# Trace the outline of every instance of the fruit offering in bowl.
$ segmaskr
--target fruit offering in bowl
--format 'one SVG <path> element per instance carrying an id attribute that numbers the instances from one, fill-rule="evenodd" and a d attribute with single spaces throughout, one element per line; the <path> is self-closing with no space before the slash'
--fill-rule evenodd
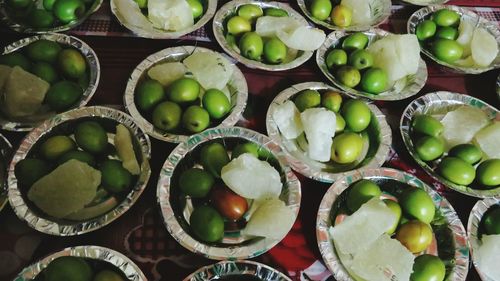
<path id="1" fill-rule="evenodd" d="M 101 0 L 2 0 L 0 3 L 0 13 L 4 22 L 6 23 L 8 27 L 16 31 L 28 33 L 36 33 L 59 32 L 68 30 L 75 27 L 80 24 L 93 13 L 98 10 L 103 1 Z"/>
<path id="2" fill-rule="evenodd" d="M 427 76 L 427 71 L 425 63 L 420 57 L 420 48 L 416 35 L 401 35 L 391 34 L 380 29 L 373 29 L 363 32 L 347 33 L 343 31 L 335 31 L 329 34 L 323 45 L 318 51 L 316 55 L 317 64 L 329 80 L 348 93 L 375 100 L 399 100 L 409 97 L 418 93 L 425 83 Z"/>
<path id="3" fill-rule="evenodd" d="M 229 281 L 291 281 L 291 279 L 279 271 L 264 264 L 252 261 L 240 260 L 238 261 L 222 261 L 215 264 L 206 266 L 199 269 L 184 279 L 184 281 L 210 281 L 214 280 Z"/>
<path id="4" fill-rule="evenodd" d="M 490 22 L 465 8 L 454 6 L 433 6 L 423 8 L 415 12 L 410 18 L 408 22 L 408 32 L 416 35 L 422 47 L 422 52 L 438 63 L 459 72 L 464 73 L 478 74 L 499 67 L 500 65 L 500 56 L 499 52 L 500 44 L 500 30 L 496 24 Z"/>
<path id="5" fill-rule="evenodd" d="M 0 93 L 1 97 L 0 104 L 0 124 L 3 129 L 17 131 L 28 131 L 44 120 L 58 113 L 77 107 L 83 106 L 90 100 L 96 89 L 100 74 L 99 63 L 96 55 L 90 47 L 77 38 L 61 34 L 46 34 L 23 39 L 8 46 L 0 57 Z"/>
<path id="6" fill-rule="evenodd" d="M 300 202 L 300 184 L 297 179 L 284 163 L 278 146 L 264 136 L 244 128 L 233 127 L 211 129 L 194 136 L 174 149 L 164 164 L 158 185 L 158 196 L 163 216 L 170 234 L 187 249 L 213 259 L 250 258 L 261 254 L 273 247 L 289 232 L 297 216 Z"/>
<path id="7" fill-rule="evenodd" d="M 392 169 L 383 168 L 364 170 L 360 172 L 350 172 L 333 184 L 324 196 L 320 206 L 317 218 L 317 233 L 318 245 L 326 265 L 332 272 L 336 280 L 465 280 L 468 268 L 468 245 L 465 230 L 456 213 L 448 201 L 412 175 Z"/>
<path id="8" fill-rule="evenodd" d="M 486 197 L 498 195 L 500 188 L 500 150 L 497 144 L 500 137 L 500 116 L 495 108 L 472 97 L 448 92 L 438 92 L 428 94 L 412 102 L 406 109 L 401 122 L 401 130 L 405 144 L 410 153 L 419 164 L 429 173 L 447 186 L 457 191 L 476 197 Z"/>
<path id="9" fill-rule="evenodd" d="M 103 107 L 89 107 L 70 111 L 45 122 L 25 137 L 10 164 L 8 181 L 9 189 L 9 199 L 17 215 L 39 231 L 57 235 L 73 235 L 88 232 L 104 226 L 124 213 L 139 196 L 145 187 L 150 174 L 149 162 L 149 140 L 137 127 L 130 117 L 121 112 Z"/>
<path id="10" fill-rule="evenodd" d="M 110 249 L 98 246 L 79 246 L 68 248 L 50 255 L 25 268 L 15 279 L 21 281 L 35 280 L 38 281 L 56 281 L 60 280 L 73 281 L 124 281 L 129 280 L 146 281 L 146 278 L 138 266 L 128 258 L 122 254 Z"/>
<path id="11" fill-rule="evenodd" d="M 333 182 L 346 171 L 371 167 L 379 167 L 383 164 L 388 153 L 391 141 L 391 131 L 385 120 L 384 116 L 375 105 L 369 104 L 362 100 L 350 98 L 337 90 L 322 83 L 316 82 L 311 82 L 294 85 L 282 92 L 274 99 L 269 108 L 266 119 L 267 130 L 270 137 L 283 146 L 293 169 L 313 179 L 326 182 Z"/>
<path id="12" fill-rule="evenodd" d="M 246 104 L 248 94 L 246 81 L 241 71 L 221 54 L 201 47 L 185 46 L 165 49 L 150 56 L 138 65 L 132 74 L 127 86 L 124 101 L 127 109 L 148 134 L 158 139 L 171 142 L 180 142 L 185 140 L 191 135 L 211 127 L 222 126 L 232 126 L 237 122 Z"/>
<path id="13" fill-rule="evenodd" d="M 311 27 L 303 17 L 288 6 L 277 2 L 259 2 L 248 0 L 236 0 L 226 4 L 216 13 L 213 23 L 214 34 L 218 42 L 226 52 L 248 67 L 276 71 L 294 68 L 308 60 L 312 55 L 313 51 L 320 47 L 326 37 L 322 30 Z"/>
<path id="14" fill-rule="evenodd" d="M 382 23 L 388 18 L 391 12 L 391 1 L 387 0 L 344 0 L 340 1 L 322 0 L 298 0 L 298 4 L 306 16 L 314 22 L 329 29 L 338 30 L 360 31 L 369 29 Z"/>
<path id="15" fill-rule="evenodd" d="M 500 249 L 500 202 L 498 198 L 488 198 L 477 202 L 471 211 L 468 222 L 468 234 L 470 242 L 473 262 L 482 280 L 489 281 L 498 280 L 500 277 L 500 270 L 498 267 L 497 258 L 498 252 Z"/>
<path id="16" fill-rule="evenodd" d="M 160 39 L 169 39 L 178 38 L 194 31 L 200 28 L 207 23 L 214 14 L 217 4 L 217 0 L 175 0 L 166 2 L 161 0 L 111 0 L 111 10 L 121 24 L 134 33 L 141 37 Z"/>

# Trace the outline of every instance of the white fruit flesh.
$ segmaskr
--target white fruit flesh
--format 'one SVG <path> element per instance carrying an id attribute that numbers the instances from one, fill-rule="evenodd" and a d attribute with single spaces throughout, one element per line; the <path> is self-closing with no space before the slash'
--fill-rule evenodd
<path id="1" fill-rule="evenodd" d="M 482 235 L 482 244 L 477 251 L 475 256 L 477 264 L 481 271 L 488 276 L 492 280 L 500 280 L 500 268 L 498 265 L 498 254 L 500 251 L 500 235 Z"/>
<path id="2" fill-rule="evenodd" d="M 210 89 L 214 88 L 220 90 L 224 88 L 231 79 L 233 72 L 233 65 L 225 58 L 221 55 L 216 53 L 196 52 L 184 59 L 183 63 L 189 71 L 191 71 L 196 79 L 204 89 Z"/>
<path id="3" fill-rule="evenodd" d="M 167 1 L 161 0 L 148 0 L 148 18 L 152 23 L 154 27 L 166 30 L 173 31 L 177 31 L 188 28 L 194 24 L 194 20 L 192 11 L 187 1 L 183 0 L 171 0 Z"/>
<path id="4" fill-rule="evenodd" d="M 125 22 L 135 27 L 151 32 L 153 32 L 154 28 L 152 24 L 148 19 L 141 11 L 136 1 L 130 0 L 112 0 L 117 8 L 117 14 L 118 18 L 120 18 Z"/>
<path id="5" fill-rule="evenodd" d="M 471 49 L 472 57 L 476 65 L 484 67 L 488 66 L 494 61 L 497 56 L 498 52 L 498 43 L 493 35 L 486 30 L 482 28 L 477 28 L 474 32 L 471 42 Z"/>
<path id="6" fill-rule="evenodd" d="M 280 105 L 276 106 L 275 110 L 273 113 L 273 119 L 284 138 L 289 139 L 294 139 L 298 137 L 303 131 L 302 123 L 300 117 L 300 113 L 296 107 L 294 102 L 289 100 Z"/>
<path id="7" fill-rule="evenodd" d="M 265 237 L 269 239 L 282 239 L 290 230 L 294 222 L 295 218 L 294 212 L 290 208 L 286 206 L 284 202 L 277 198 L 274 198 L 263 201 L 254 213 L 253 213 L 246 226 L 242 231 L 242 234 L 261 237 Z"/>
<path id="8" fill-rule="evenodd" d="M 341 4 L 349 8 L 352 12 L 352 25 L 368 25 L 371 23 L 372 19 L 372 15 L 371 11 L 370 4 L 371 1 L 365 0 L 341 0 Z"/>
<path id="9" fill-rule="evenodd" d="M 470 106 L 460 106 L 460 107 L 447 113 L 441 121 L 444 127 L 442 135 L 446 142 L 446 146 L 448 149 L 459 144 L 469 143 L 477 132 L 489 123 L 489 119 L 485 112 L 478 108 Z"/>
<path id="10" fill-rule="evenodd" d="M 169 62 L 165 63 L 161 63 L 154 66 L 150 68 L 147 72 L 148 76 L 152 79 L 156 80 L 161 83 L 164 87 L 168 86 L 173 82 L 178 79 L 182 78 L 186 74 L 187 70 L 185 66 L 180 62 Z"/>
<path id="11" fill-rule="evenodd" d="M 301 26 L 300 22 L 290 17 L 282 17 L 266 16 L 262 16 L 257 19 L 256 24 L 256 28 L 255 30 L 257 34 L 263 37 L 272 37 L 276 36 L 278 31 L 282 31 L 283 30 L 288 31 L 292 31 Z"/>
<path id="12" fill-rule="evenodd" d="M 332 140 L 335 134 L 336 122 L 336 117 L 335 113 L 324 108 L 309 108 L 300 114 L 300 117 L 308 143 L 308 148 L 307 153 L 308 157 L 314 160 L 322 162 L 326 162 L 330 160 Z"/>
<path id="13" fill-rule="evenodd" d="M 470 45 L 472 38 L 474 30 L 474 23 L 470 21 L 470 20 L 466 18 L 462 18 L 460 21 L 460 26 L 459 24 L 458 30 L 459 34 L 456 40 L 456 42 L 460 44 L 463 48 L 463 57 L 468 57 L 471 53 L 471 49 Z"/>
<path id="14" fill-rule="evenodd" d="M 484 153 L 488 158 L 500 158 L 500 150 L 499 146 L 500 140 L 500 121 L 495 121 L 494 123 L 487 126 L 480 130 L 474 137 L 474 141 Z"/>
<path id="15" fill-rule="evenodd" d="M 312 28 L 307 26 L 301 26 L 297 28 L 290 31 L 284 30 L 277 30 L 277 36 L 287 47 L 299 50 L 308 51 L 313 51 L 319 48 L 323 43 L 326 37 L 325 33 L 321 30 L 316 28 Z"/>
<path id="16" fill-rule="evenodd" d="M 133 148 L 132 137 L 129 130 L 122 124 L 119 124 L 116 128 L 116 133 L 114 139 L 114 143 L 119 157 L 122 161 L 122 166 L 133 175 L 137 175 L 140 174 L 140 167 L 135 155 L 134 149 Z"/>

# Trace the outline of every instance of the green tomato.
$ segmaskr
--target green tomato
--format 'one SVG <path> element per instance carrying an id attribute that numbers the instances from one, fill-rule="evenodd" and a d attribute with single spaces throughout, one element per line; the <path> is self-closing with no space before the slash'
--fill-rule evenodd
<path id="1" fill-rule="evenodd" d="M 456 61 L 462 57 L 463 51 L 463 47 L 457 42 L 453 40 L 447 39 L 436 39 L 432 44 L 432 52 L 436 57 L 436 58 L 440 60 L 448 63 L 452 63 Z"/>
<path id="2" fill-rule="evenodd" d="M 461 185 L 467 186 L 473 182 L 476 175 L 476 171 L 473 166 L 459 158 L 449 156 L 442 159 L 437 168 L 438 173 L 446 179 L 456 184 Z"/>
<path id="3" fill-rule="evenodd" d="M 443 281 L 445 277 L 446 271 L 445 266 L 442 260 L 438 257 L 433 255 L 428 254 L 424 254 L 417 257 L 414 262 L 413 267 L 413 272 L 410 277 L 410 281 Z"/>
<path id="4" fill-rule="evenodd" d="M 433 233 L 432 229 L 429 224 L 417 220 L 413 220 L 401 225 L 399 229 L 397 230 L 395 238 L 412 253 L 419 253 L 427 249 L 427 247 L 431 244 L 433 237 Z"/>
<path id="5" fill-rule="evenodd" d="M 440 157 L 444 152 L 444 141 L 438 138 L 430 136 L 423 136 L 416 141 L 415 145 L 415 149 L 419 157 L 424 161 L 432 161 Z"/>
<path id="6" fill-rule="evenodd" d="M 416 35 L 418 39 L 418 40 L 423 41 L 433 37 L 435 35 L 437 27 L 434 21 L 430 20 L 425 20 L 423 21 L 417 25 L 416 30 Z"/>
<path id="7" fill-rule="evenodd" d="M 361 86 L 362 90 L 372 94 L 379 94 L 387 89 L 387 83 L 388 79 L 387 74 L 383 69 L 377 67 L 373 67 L 366 70 L 363 74 L 361 78 Z"/>

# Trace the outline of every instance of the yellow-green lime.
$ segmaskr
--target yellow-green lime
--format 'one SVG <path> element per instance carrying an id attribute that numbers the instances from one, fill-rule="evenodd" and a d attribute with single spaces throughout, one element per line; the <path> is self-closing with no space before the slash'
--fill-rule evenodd
<path id="1" fill-rule="evenodd" d="M 75 132 L 75 139 L 78 145 L 84 150 L 90 153 L 95 154 L 99 154 L 104 153 L 107 147 L 108 141 L 107 133 L 103 127 L 98 123 L 94 121 L 85 121 L 77 125 Z"/>
<path id="2" fill-rule="evenodd" d="M 58 56 L 62 50 L 62 48 L 57 42 L 45 39 L 41 39 L 29 44 L 26 48 L 26 53 L 29 58 L 35 61 L 43 61 L 51 63 L 55 62 Z"/>
<path id="3" fill-rule="evenodd" d="M 146 112 L 150 111 L 159 103 L 166 98 L 165 91 L 164 93 L 163 85 L 156 80 L 149 79 L 142 82 L 138 85 L 136 89 L 135 102 L 139 110 Z"/>
<path id="4" fill-rule="evenodd" d="M 186 0 L 192 10 L 193 18 L 196 19 L 203 15 L 203 9 L 204 11 L 203 5 L 200 0 Z"/>
<path id="5" fill-rule="evenodd" d="M 57 58 L 58 65 L 60 70 L 62 71 L 63 75 L 69 78 L 77 79 L 84 75 L 87 68 L 86 61 L 82 54 L 77 50 L 72 48 L 68 48 L 61 51 Z"/>
<path id="6" fill-rule="evenodd" d="M 348 193 L 346 202 L 349 209 L 353 212 L 357 211 L 361 206 L 372 198 L 380 196 L 381 192 L 380 188 L 377 184 L 370 180 L 362 179 L 351 186 Z"/>
<path id="7" fill-rule="evenodd" d="M 203 205 L 202 206 L 196 207 L 190 217 L 190 226 L 193 232 L 197 238 L 205 242 L 215 242 L 223 238 L 224 232 L 224 222 L 222 216 L 213 208 L 209 206 Z"/>
<path id="8" fill-rule="evenodd" d="M 58 136 L 53 136 L 44 141 L 40 147 L 39 152 L 41 156 L 45 159 L 50 161 L 55 160 L 67 152 L 75 149 L 76 145 L 74 141 L 70 137 L 63 135 L 56 135 Z"/>
<path id="9" fill-rule="evenodd" d="M 100 169 L 102 176 L 102 180 L 101 185 L 108 191 L 114 193 L 121 193 L 129 190 L 132 182 L 132 175 L 122 166 L 122 162 L 118 160 L 114 160 L 108 159 L 101 163 Z"/>
<path id="10" fill-rule="evenodd" d="M 182 172 L 179 179 L 179 184 L 180 188 L 185 194 L 190 196 L 194 198 L 201 198 L 206 196 L 210 191 L 215 181 L 212 175 L 208 172 L 202 169 L 196 168 L 191 168 Z"/>
<path id="11" fill-rule="evenodd" d="M 295 97 L 294 102 L 298 110 L 301 112 L 309 108 L 311 108 L 319 106 L 321 102 L 321 96 L 319 92 L 315 90 L 305 90 L 301 92 Z"/>
<path id="12" fill-rule="evenodd" d="M 78 257 L 68 256 L 64 256 L 55 259 L 51 261 L 45 270 L 45 281 L 62 281 L 60 280 L 69 281 L 91 281 L 93 273 L 91 268 L 89 264 L 83 259 Z"/>
<path id="13" fill-rule="evenodd" d="M 45 102 L 50 106 L 50 108 L 58 112 L 66 110 L 70 108 L 74 105 L 82 98 L 83 94 L 83 89 L 77 83 L 65 80 L 63 81 L 57 82 L 51 86 L 46 94 L 45 98 Z"/>
<path id="14" fill-rule="evenodd" d="M 49 63 L 40 61 L 40 62 L 35 63 L 32 68 L 32 73 L 51 84 L 52 84 L 60 79 L 57 72 L 55 68 Z"/>
<path id="15" fill-rule="evenodd" d="M 231 104 L 226 95 L 221 91 L 217 89 L 208 89 L 204 94 L 202 100 L 203 107 L 206 109 L 211 118 L 218 119 L 222 118 L 229 112 L 231 108 Z"/>
<path id="16" fill-rule="evenodd" d="M 216 142 L 212 142 L 212 143 L 204 145 L 201 151 L 200 158 L 202 165 L 206 171 L 209 171 L 215 178 L 220 178 L 222 167 L 229 163 L 230 159 L 224 146 L 220 143 Z"/>
<path id="17" fill-rule="evenodd" d="M 257 158 L 259 157 L 259 145 L 253 142 L 244 142 L 246 143 L 241 143 L 236 146 L 232 151 L 231 156 L 232 160 L 236 158 L 242 154 L 247 153 L 249 153 L 253 155 Z"/>

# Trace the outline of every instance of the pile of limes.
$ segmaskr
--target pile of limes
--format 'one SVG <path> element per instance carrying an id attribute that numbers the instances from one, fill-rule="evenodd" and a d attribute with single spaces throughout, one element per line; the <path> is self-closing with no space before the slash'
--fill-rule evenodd
<path id="1" fill-rule="evenodd" d="M 40 39 L 19 50 L 0 56 L 0 64 L 12 67 L 18 66 L 25 70 L 37 76 L 50 84 L 50 88 L 45 94 L 44 103 L 50 107 L 53 111 L 60 112 L 67 110 L 76 105 L 81 99 L 85 90 L 88 88 L 89 80 L 89 70 L 86 59 L 79 50 L 50 40 Z M 23 81 L 18 82 L 23 84 Z"/>
<path id="2" fill-rule="evenodd" d="M 69 281 L 123 281 L 128 280 L 121 271 L 108 263 L 103 261 L 72 256 L 63 256 L 57 258 L 50 262 L 46 268 L 42 272 L 38 274 L 34 280 L 39 281 L 58 281 L 62 280 Z"/>
<path id="3" fill-rule="evenodd" d="M 342 43 L 328 51 L 326 55 L 325 62 L 329 70 L 340 83 L 350 88 L 356 88 L 362 91 L 372 94 L 379 94 L 386 90 L 388 86 L 388 75 L 383 69 L 373 66 L 374 60 L 373 54 L 365 50 L 369 41 L 368 37 L 364 33 L 359 32 L 348 35 L 341 39 Z"/>
<path id="4" fill-rule="evenodd" d="M 454 146 L 445 154 L 445 140 L 441 137 L 444 127 L 442 123 L 430 115 L 423 114 L 417 115 L 413 118 L 411 127 L 412 139 L 415 150 L 420 158 L 424 161 L 429 162 L 434 161 L 437 163 L 436 172 L 449 181 L 457 185 L 468 186 L 475 189 L 487 189 L 494 188 L 500 185 L 500 159 L 495 158 L 483 160 L 483 153 L 479 147 L 472 143 L 459 144 Z"/>
<path id="5" fill-rule="evenodd" d="M 146 119 L 150 120 L 155 128 L 163 131 L 180 134 L 185 133 L 195 133 L 200 132 L 227 116 L 231 109 L 231 103 L 230 96 L 226 95 L 223 91 L 216 89 L 203 89 L 200 84 L 196 79 L 189 77 L 183 77 L 173 81 L 166 89 L 159 81 L 152 79 L 146 79 L 140 82 L 135 90 L 135 104 Z"/>

